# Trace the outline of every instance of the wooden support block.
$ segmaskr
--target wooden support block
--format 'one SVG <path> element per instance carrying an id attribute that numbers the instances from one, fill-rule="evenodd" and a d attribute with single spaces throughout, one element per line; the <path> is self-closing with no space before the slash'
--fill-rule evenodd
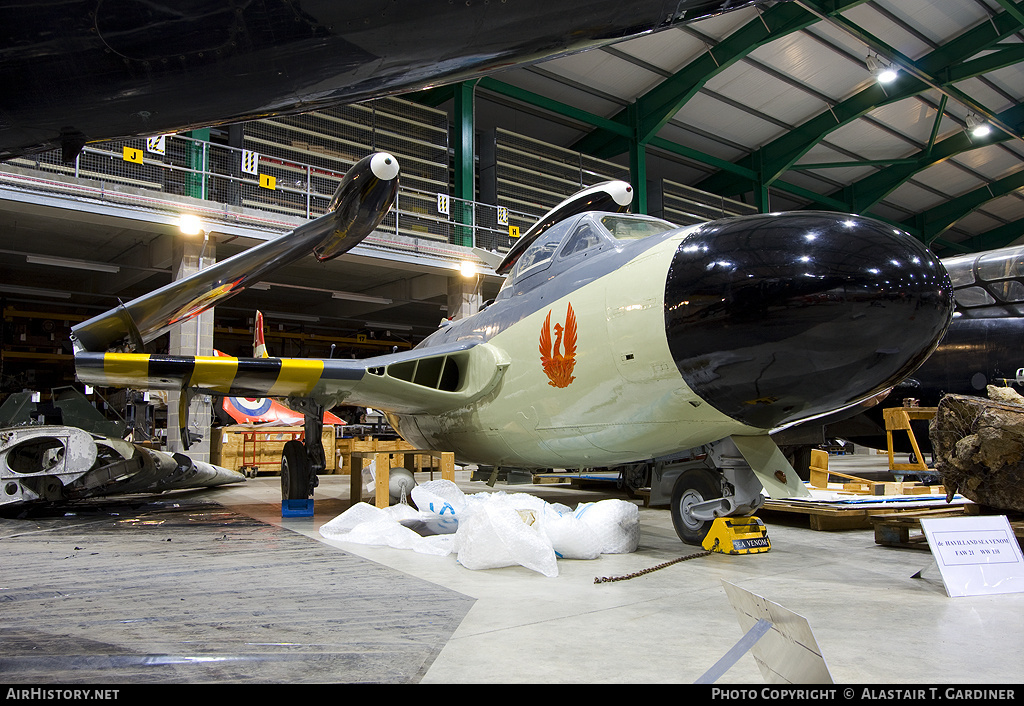
<path id="1" fill-rule="evenodd" d="M 362 469 L 362 459 L 356 457 L 352 457 L 352 467 L 358 466 L 358 470 L 353 469 L 350 474 L 350 507 L 362 501 L 362 493 L 363 491 L 361 467 Z"/>
<path id="2" fill-rule="evenodd" d="M 379 508 L 387 508 L 390 504 L 389 483 L 390 461 L 390 453 L 386 452 L 381 452 L 376 454 L 375 459 L 375 505 Z"/>
<path id="3" fill-rule="evenodd" d="M 445 452 L 441 454 L 441 473 L 442 479 L 454 482 L 455 478 L 455 473 L 454 454 L 450 452 Z"/>
<path id="4" fill-rule="evenodd" d="M 390 469 L 392 465 L 398 466 L 408 460 L 411 466 L 414 462 L 414 456 L 418 454 L 439 459 L 442 478 L 454 482 L 455 478 L 455 470 L 454 453 L 417 449 L 402 442 L 398 442 L 407 448 L 378 449 L 374 451 L 351 451 L 353 471 L 350 478 L 350 506 L 362 501 L 362 486 L 361 467 L 366 460 L 372 458 L 375 466 L 374 483 L 374 503 L 376 507 L 385 508 L 390 504 L 389 482 L 390 478 Z"/>
<path id="5" fill-rule="evenodd" d="M 829 474 L 827 470 L 822 470 L 812 467 L 810 467 L 809 481 L 811 486 L 824 489 L 828 487 L 828 478 Z"/>

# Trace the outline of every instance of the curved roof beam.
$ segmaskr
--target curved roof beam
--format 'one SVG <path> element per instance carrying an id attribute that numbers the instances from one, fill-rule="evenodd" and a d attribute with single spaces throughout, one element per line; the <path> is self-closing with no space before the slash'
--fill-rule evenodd
<path id="1" fill-rule="evenodd" d="M 986 137 L 970 137 L 966 131 L 961 131 L 909 157 L 857 181 L 844 189 L 830 194 L 834 198 L 846 200 L 854 213 L 865 213 L 871 208 L 921 171 L 965 152 L 1009 140 L 1012 136 L 1000 131 L 993 131 Z M 1024 103 L 1001 113 L 996 116 L 1006 124 L 1015 125 L 1024 123 Z M 1023 53 L 1024 45 L 1017 45 Z"/>
<path id="2" fill-rule="evenodd" d="M 924 244 L 929 245 L 943 234 L 958 221 L 979 208 L 986 203 L 1011 193 L 1024 187 L 1024 168 L 1013 174 L 980 187 L 951 200 L 929 209 L 926 212 L 904 222 L 905 227 L 917 229 Z"/>
<path id="3" fill-rule="evenodd" d="M 661 128 L 712 78 L 761 46 L 819 21 L 819 17 L 793 3 L 781 3 L 759 13 L 758 17 L 732 33 L 716 45 L 636 100 L 635 115 L 639 116 L 634 139 L 643 144 L 650 142 Z M 599 129 L 580 139 L 571 149 L 604 158 L 624 153 L 630 148 L 629 139 L 608 130 Z M 830 13 L 837 13 L 863 3 L 867 0 L 836 0 Z M 630 109 L 624 109 L 610 119 L 632 130 Z"/>
<path id="4" fill-rule="evenodd" d="M 796 163 L 802 156 L 831 132 L 880 106 L 920 94 L 937 84 L 943 92 L 952 92 L 954 99 L 963 102 L 960 92 L 951 88 L 951 83 L 992 70 L 991 60 L 981 59 L 968 61 L 982 51 L 993 48 L 996 43 L 1022 29 L 1022 25 L 1012 13 L 1004 11 L 960 35 L 916 62 L 902 56 L 897 63 L 906 70 L 898 88 L 883 89 L 879 84 L 874 84 L 805 122 L 797 129 L 760 148 L 737 163 L 748 168 L 760 167 L 762 184 L 770 184 Z M 750 190 L 750 184 L 729 174 L 721 173 L 707 178 L 695 187 L 726 196 L 732 196 Z M 1019 133 L 994 120 L 995 116 L 987 109 L 979 108 L 975 111 L 984 114 L 1006 133 L 1013 137 L 1020 137 Z M 816 7 L 822 15 L 826 15 L 822 0 L 800 0 L 801 5 Z M 881 48 L 879 54 L 898 55 L 892 48 Z M 995 55 L 1004 59 L 1014 56 L 998 50 Z M 842 25 L 845 29 L 853 25 L 843 18 Z M 1024 8 L 1024 0 L 1016 5 Z"/>
<path id="5" fill-rule="evenodd" d="M 965 247 L 967 252 L 981 252 L 1003 248 L 1009 246 L 1024 235 L 1024 220 L 1018 220 L 1003 225 L 958 243 L 954 247 Z M 932 246 L 932 250 L 937 254 L 941 253 L 941 248 Z M 942 253 L 941 257 L 947 257 L 946 253 Z"/>

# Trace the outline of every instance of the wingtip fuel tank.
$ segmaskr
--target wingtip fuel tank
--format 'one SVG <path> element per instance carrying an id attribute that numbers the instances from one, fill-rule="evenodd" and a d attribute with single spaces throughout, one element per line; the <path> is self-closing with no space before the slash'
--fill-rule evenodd
<path id="1" fill-rule="evenodd" d="M 399 168 L 397 158 L 387 153 L 379 152 L 366 157 L 347 172 L 328 206 L 328 211 L 332 216 L 329 227 L 322 240 L 313 250 L 314 257 L 321 262 L 332 259 L 348 251 L 376 229 L 394 203 L 397 195 Z"/>

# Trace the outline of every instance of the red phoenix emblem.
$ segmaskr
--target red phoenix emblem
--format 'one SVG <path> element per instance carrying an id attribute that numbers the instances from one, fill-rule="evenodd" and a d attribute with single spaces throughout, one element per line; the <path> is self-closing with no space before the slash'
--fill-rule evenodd
<path id="1" fill-rule="evenodd" d="M 575 364 L 575 360 L 577 337 L 577 327 L 576 318 L 571 305 L 569 303 L 564 326 L 558 322 L 554 326 L 555 338 L 552 344 L 550 320 L 551 312 L 550 309 L 541 330 L 539 350 L 542 367 L 549 380 L 549 385 L 558 388 L 565 388 L 576 379 L 572 374 Z"/>

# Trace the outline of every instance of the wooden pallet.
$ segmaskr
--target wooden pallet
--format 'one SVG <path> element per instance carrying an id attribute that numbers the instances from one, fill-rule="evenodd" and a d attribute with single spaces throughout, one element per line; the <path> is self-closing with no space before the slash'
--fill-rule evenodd
<path id="1" fill-rule="evenodd" d="M 804 501 L 789 499 L 778 500 L 768 499 L 759 512 L 777 513 L 788 515 L 807 516 L 812 530 L 827 531 L 854 529 L 868 529 L 872 527 L 872 517 L 880 515 L 898 515 L 931 508 L 917 504 L 907 503 L 901 506 L 890 503 L 850 504 Z M 942 504 L 941 509 L 966 506 L 968 501 L 955 501 L 950 505 Z"/>
<path id="2" fill-rule="evenodd" d="M 921 519 L 977 515 L 979 508 L 975 505 L 967 505 L 960 508 L 939 508 L 908 513 L 888 515 L 878 515 L 871 518 L 875 528 L 875 543 L 884 546 L 930 550 L 928 543 L 920 524 Z M 1010 518 L 1009 523 L 1020 545 L 1024 549 L 1024 520 Z"/>
<path id="3" fill-rule="evenodd" d="M 955 507 L 929 509 L 897 514 L 880 514 L 871 518 L 874 528 L 875 543 L 885 546 L 929 550 L 929 546 L 920 525 L 920 519 L 952 517 L 978 514 L 978 508 L 975 504 Z"/>

